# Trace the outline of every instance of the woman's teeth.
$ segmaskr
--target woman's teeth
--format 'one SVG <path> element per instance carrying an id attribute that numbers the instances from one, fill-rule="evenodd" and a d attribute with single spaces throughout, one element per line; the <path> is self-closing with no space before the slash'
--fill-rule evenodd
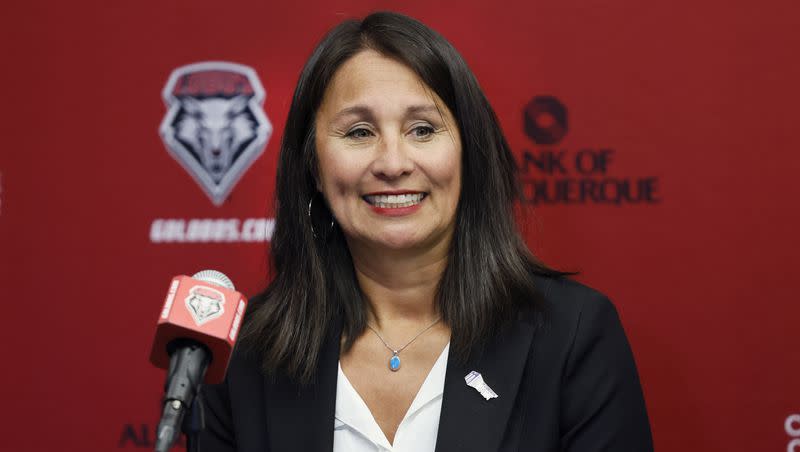
<path id="1" fill-rule="evenodd" d="M 418 193 L 414 194 L 388 195 L 370 195 L 364 196 L 365 200 L 372 205 L 381 208 L 399 208 L 412 206 L 418 204 L 425 197 L 425 193 Z"/>

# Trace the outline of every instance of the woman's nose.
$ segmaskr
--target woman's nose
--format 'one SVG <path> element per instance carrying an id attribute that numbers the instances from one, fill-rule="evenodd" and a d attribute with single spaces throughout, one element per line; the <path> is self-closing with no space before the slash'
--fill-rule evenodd
<path id="1" fill-rule="evenodd" d="M 377 177 L 385 179 L 393 179 L 411 173 L 415 167 L 414 162 L 409 153 L 408 144 L 403 142 L 402 138 L 396 137 L 383 138 L 379 143 L 376 156 L 372 168 L 373 172 Z"/>

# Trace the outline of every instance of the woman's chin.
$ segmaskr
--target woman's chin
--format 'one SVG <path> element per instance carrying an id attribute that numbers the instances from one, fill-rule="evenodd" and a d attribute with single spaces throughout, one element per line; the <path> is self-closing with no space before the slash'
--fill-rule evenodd
<path id="1" fill-rule="evenodd" d="M 408 236 L 397 236 L 387 237 L 389 236 L 379 237 L 373 242 L 376 248 L 383 249 L 390 251 L 398 251 L 424 248 L 424 242 L 410 233 Z"/>
<path id="2" fill-rule="evenodd" d="M 373 244 L 373 248 L 389 251 L 414 251 L 422 253 L 442 249 L 441 245 L 447 240 L 447 234 L 429 233 L 424 233 L 420 230 L 414 230 L 402 234 L 397 231 L 390 232 L 374 237 Z"/>
<path id="3" fill-rule="evenodd" d="M 389 231 L 377 231 L 361 238 L 359 242 L 363 243 L 371 252 L 390 251 L 392 252 L 397 251 L 421 249 L 422 250 L 429 246 L 428 241 L 415 230 L 402 231 L 394 230 Z"/>
<path id="4" fill-rule="evenodd" d="M 358 252 L 377 253 L 383 251 L 390 252 L 415 251 L 423 253 L 439 249 L 452 235 L 452 228 L 441 230 L 428 222 L 415 221 L 404 224 L 376 225 L 371 223 L 368 227 L 357 227 L 350 230 L 345 229 L 345 235 L 352 251 Z"/>

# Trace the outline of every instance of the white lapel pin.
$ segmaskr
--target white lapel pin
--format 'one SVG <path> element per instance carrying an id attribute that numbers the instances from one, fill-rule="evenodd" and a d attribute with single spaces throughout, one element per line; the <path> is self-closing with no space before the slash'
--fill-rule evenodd
<path id="1" fill-rule="evenodd" d="M 487 400 L 499 397 L 485 382 L 481 374 L 475 371 L 472 371 L 464 377 L 467 385 L 475 389 Z"/>

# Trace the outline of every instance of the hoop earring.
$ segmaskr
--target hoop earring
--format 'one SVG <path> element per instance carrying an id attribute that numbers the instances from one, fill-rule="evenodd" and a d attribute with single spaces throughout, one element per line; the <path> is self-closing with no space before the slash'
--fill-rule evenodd
<path id="1" fill-rule="evenodd" d="M 316 233 L 313 226 L 312 207 L 314 197 L 313 194 L 309 201 L 308 206 L 307 213 L 311 229 L 312 235 L 316 240 L 320 238 Z M 327 239 L 334 228 L 334 220 L 332 216 L 327 234 L 325 235 L 324 239 L 328 240 Z"/>

